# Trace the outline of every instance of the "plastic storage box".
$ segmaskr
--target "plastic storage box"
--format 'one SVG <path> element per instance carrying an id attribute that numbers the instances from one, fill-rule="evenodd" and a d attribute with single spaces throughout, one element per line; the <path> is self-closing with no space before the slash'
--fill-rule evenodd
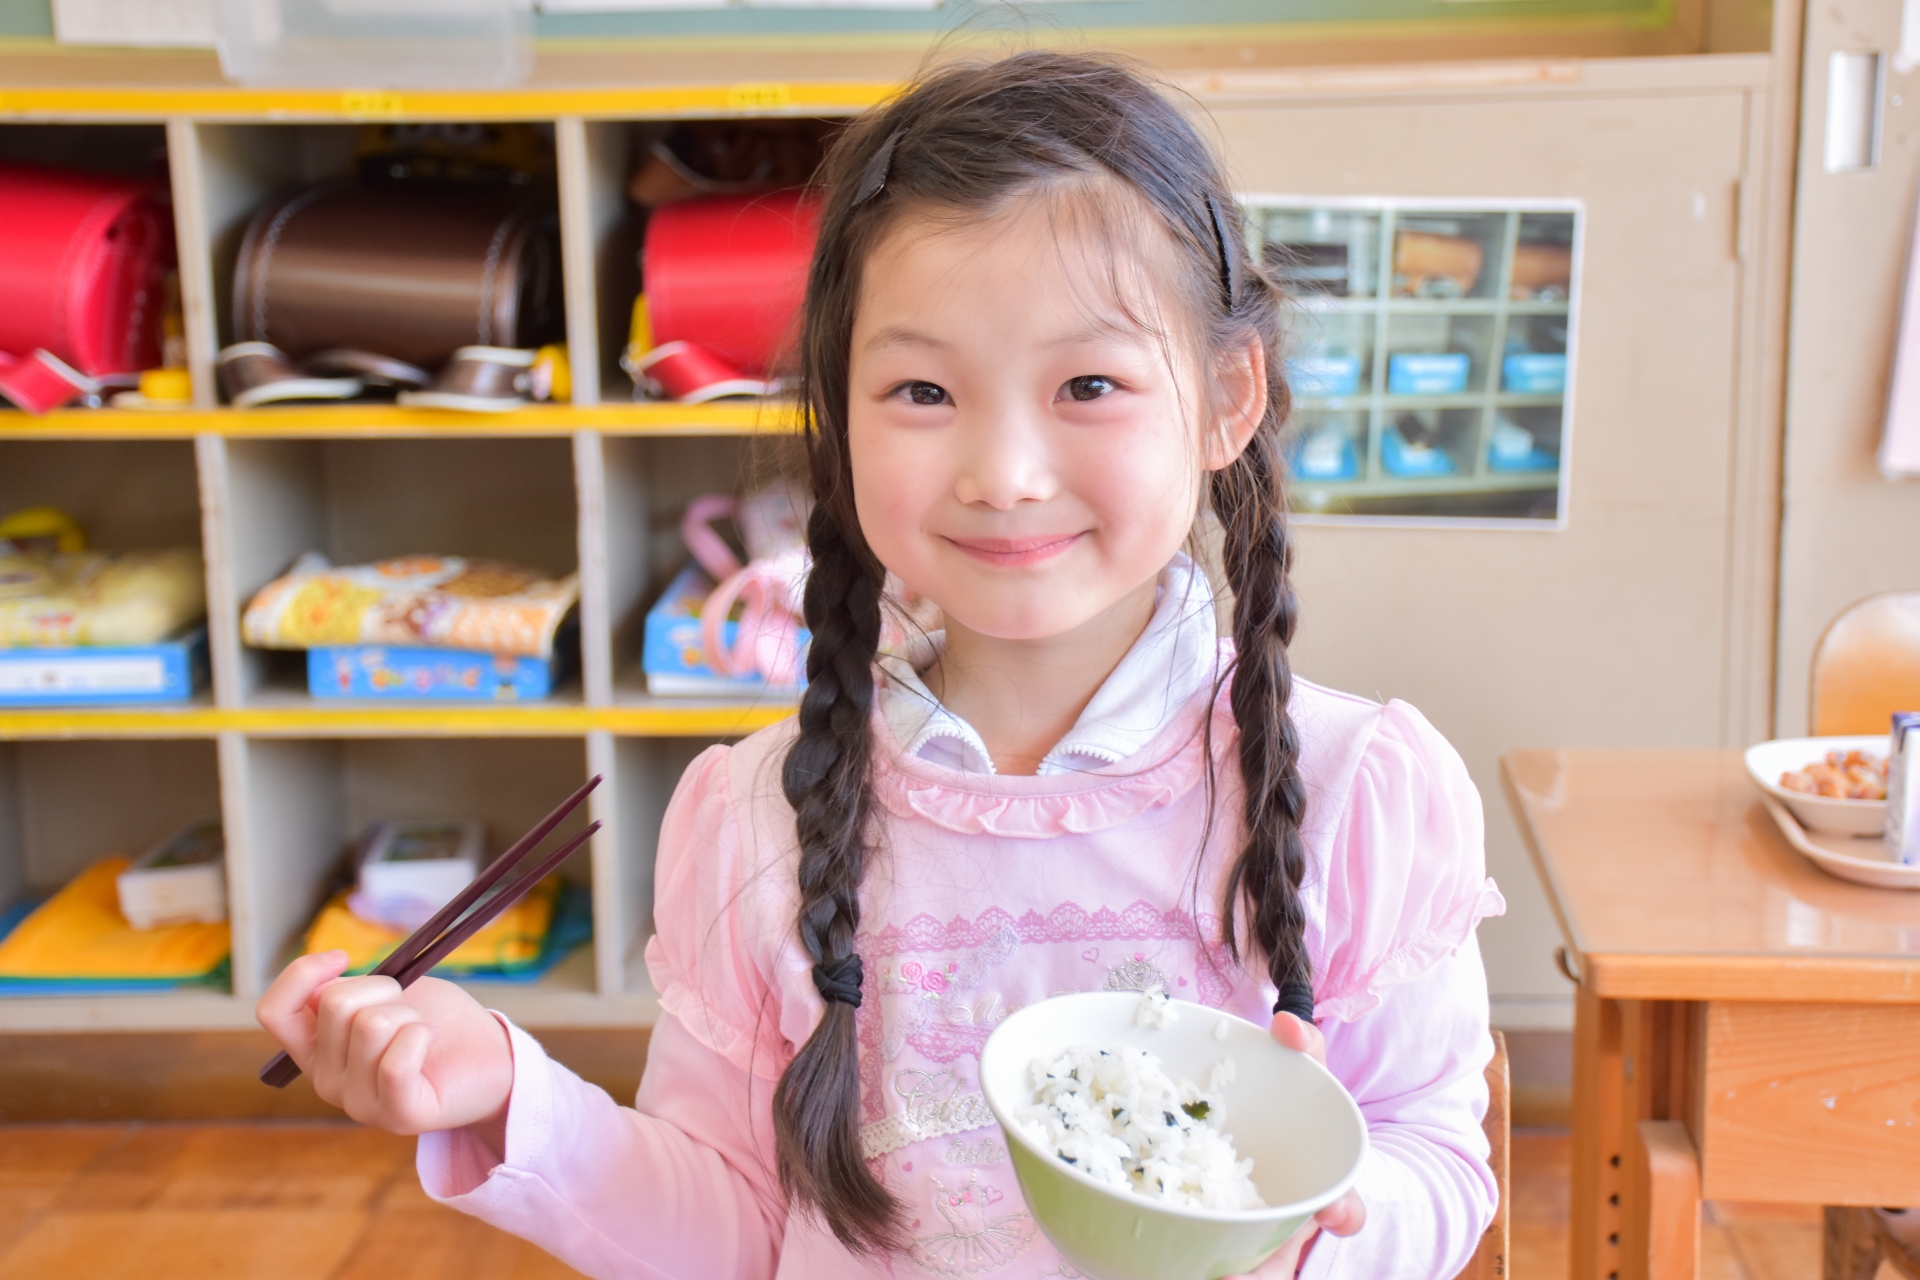
<path id="1" fill-rule="evenodd" d="M 152 645 L 0 649 L 0 706 L 40 706 L 166 703 L 188 701 L 204 680 L 207 668 L 206 632 L 203 626 L 169 640 Z"/>
<path id="2" fill-rule="evenodd" d="M 1388 392 L 1395 395 L 1455 395 L 1465 392 L 1470 370 L 1470 359 L 1464 352 L 1395 354 L 1389 358 Z"/>
<path id="3" fill-rule="evenodd" d="M 1360 389 L 1361 361 L 1358 355 L 1345 352 L 1327 352 L 1300 356 L 1287 362 L 1287 371 L 1292 390 L 1297 396 L 1314 397 L 1335 397 L 1356 395 Z"/>
<path id="4" fill-rule="evenodd" d="M 1509 393 L 1534 395 L 1563 394 L 1566 388 L 1567 360 L 1565 353 L 1509 352 L 1502 359 L 1502 389 Z"/>
<path id="5" fill-rule="evenodd" d="M 532 0 L 215 0 L 221 71 L 241 84 L 361 90 L 411 88 L 486 88 L 513 85 L 527 77 L 532 65 Z"/>

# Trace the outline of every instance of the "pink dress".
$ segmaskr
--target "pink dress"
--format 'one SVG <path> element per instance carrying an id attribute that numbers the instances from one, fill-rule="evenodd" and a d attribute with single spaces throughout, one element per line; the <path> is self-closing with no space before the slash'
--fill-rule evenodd
<path id="1" fill-rule="evenodd" d="M 769 1098 L 780 1073 L 823 1011 L 795 930 L 795 829 L 778 780 L 793 721 L 701 755 L 685 773 L 664 820 L 658 848 L 655 934 L 646 956 L 663 1008 L 636 1103 L 628 1109 L 549 1059 L 531 1037 L 511 1027 L 515 1073 L 503 1163 L 463 1130 L 422 1136 L 417 1167 L 429 1195 L 538 1243 L 592 1277 L 762 1278 L 1072 1276 L 1026 1211 L 1000 1135 L 978 1091 L 977 1059 L 983 1040 L 1006 1012 L 1057 993 L 1150 986 L 1265 1024 L 1274 995 L 1264 977 L 1232 963 L 1213 941 L 1238 799 L 1231 714 L 1199 694 L 1133 759 L 1090 773 L 1028 777 L 967 773 L 899 755 L 882 721 L 875 785 L 885 816 L 882 853 L 865 881 L 859 948 L 866 970 L 859 1029 L 863 1145 L 873 1168 L 906 1207 L 911 1247 L 883 1259 L 852 1257 L 815 1218 L 787 1213 L 775 1172 Z M 1504 906 L 1484 870 L 1480 800 L 1455 752 L 1411 706 L 1371 702 L 1297 682 L 1293 702 L 1308 793 L 1307 938 L 1330 1067 L 1359 1101 L 1373 1140 L 1359 1184 L 1370 1218 L 1357 1236 L 1314 1244 L 1304 1274 L 1448 1279 L 1470 1256 L 1496 1201 L 1483 1132 L 1489 1010 L 1474 926 Z M 1196 864 L 1196 839 L 1207 824 L 1203 719 L 1209 717 L 1216 762 L 1215 834 Z"/>

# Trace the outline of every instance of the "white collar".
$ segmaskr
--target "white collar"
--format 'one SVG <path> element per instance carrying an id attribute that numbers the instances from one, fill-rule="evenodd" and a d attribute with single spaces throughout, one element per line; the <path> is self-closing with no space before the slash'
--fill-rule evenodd
<path id="1" fill-rule="evenodd" d="M 1205 574 L 1185 554 L 1178 554 L 1158 577 L 1154 612 L 1147 627 L 1092 698 L 1072 728 L 1045 756 L 1036 771 L 1042 776 L 1095 770 L 1121 762 L 1146 746 L 1175 713 L 1214 677 L 1217 648 L 1213 595 Z M 905 754 L 963 772 L 992 774 L 996 771 L 984 742 L 972 726 L 940 704 L 918 674 L 937 659 L 944 646 L 944 632 L 937 630 L 879 658 L 885 677 L 878 692 L 880 711 Z"/>

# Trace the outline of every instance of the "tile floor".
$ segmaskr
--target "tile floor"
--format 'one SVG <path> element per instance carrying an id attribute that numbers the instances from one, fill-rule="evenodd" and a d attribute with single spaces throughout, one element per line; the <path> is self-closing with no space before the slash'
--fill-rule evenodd
<path id="1" fill-rule="evenodd" d="M 0 1280 L 387 1280 L 560 1280 L 577 1274 L 529 1245 L 425 1200 L 412 1173 L 412 1142 L 338 1123 L 220 1124 L 122 1124 L 0 1126 Z M 1721 1204 L 1712 1207 L 1706 1231 L 1703 1280 L 1818 1280 L 1821 1222 L 1816 1209 Z M 1567 1273 L 1568 1140 L 1562 1132 L 1514 1133 L 1513 1280 L 1565 1280 Z"/>

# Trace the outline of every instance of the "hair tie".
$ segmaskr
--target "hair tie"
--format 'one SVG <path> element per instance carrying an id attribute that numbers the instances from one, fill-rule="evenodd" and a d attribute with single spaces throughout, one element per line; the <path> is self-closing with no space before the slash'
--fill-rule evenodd
<path id="1" fill-rule="evenodd" d="M 1311 984 L 1305 981 L 1291 980 L 1282 986 L 1273 1008 L 1273 1013 L 1290 1012 L 1309 1026 L 1314 1024 L 1315 1003 Z"/>
<path id="2" fill-rule="evenodd" d="M 1225 210 L 1210 192 L 1206 197 L 1207 206 L 1212 220 L 1220 262 L 1220 275 L 1227 311 L 1231 312 L 1236 304 L 1239 293 L 1239 254 L 1234 251 L 1234 238 Z"/>
<path id="3" fill-rule="evenodd" d="M 813 980 L 824 1001 L 842 1003 L 858 1009 L 862 1002 L 863 968 L 860 955 L 856 952 L 830 963 L 815 964 L 812 971 Z"/>
<path id="4" fill-rule="evenodd" d="M 857 207 L 879 194 L 886 184 L 894 151 L 904 131 L 904 125 L 891 132 L 866 164 L 852 202 L 852 207 Z"/>

